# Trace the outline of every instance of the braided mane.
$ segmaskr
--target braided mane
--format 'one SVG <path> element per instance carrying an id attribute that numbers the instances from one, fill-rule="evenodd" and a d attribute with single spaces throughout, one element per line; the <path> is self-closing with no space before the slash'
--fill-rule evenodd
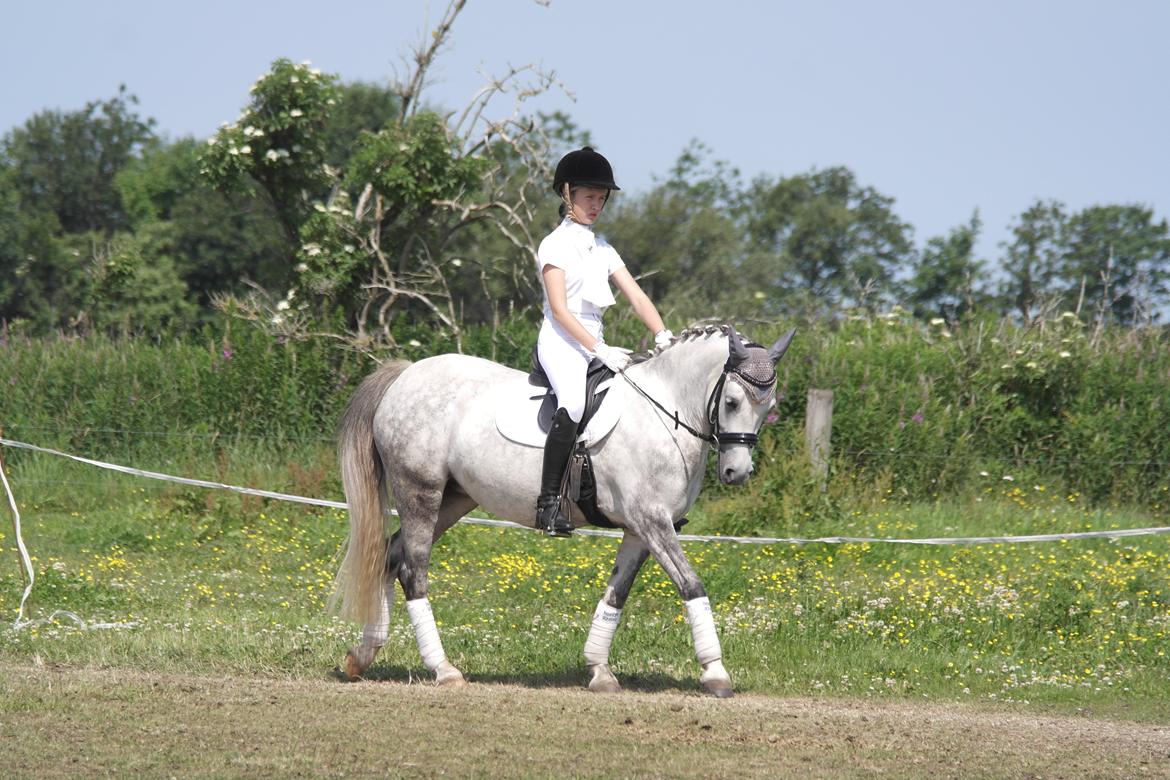
<path id="1" fill-rule="evenodd" d="M 647 352 L 634 355 L 631 362 L 635 364 L 645 362 L 665 352 L 682 343 L 704 339 L 717 334 L 728 337 L 731 331 L 730 325 L 725 324 L 717 325 L 691 326 L 682 330 L 671 343 L 661 347 L 651 347 Z"/>

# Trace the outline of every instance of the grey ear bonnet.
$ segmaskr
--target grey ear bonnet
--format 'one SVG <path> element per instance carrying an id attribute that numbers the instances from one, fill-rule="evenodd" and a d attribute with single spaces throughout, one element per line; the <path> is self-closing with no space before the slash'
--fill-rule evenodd
<path id="1" fill-rule="evenodd" d="M 744 356 L 729 373 L 729 377 L 743 388 L 755 405 L 768 401 L 774 391 L 776 380 L 776 371 L 767 349 L 759 345 L 750 342 L 743 345 Z"/>
<path id="2" fill-rule="evenodd" d="M 769 399 L 775 389 L 776 377 L 775 366 L 787 350 L 795 334 L 795 329 L 790 330 L 768 348 L 750 341 L 745 344 L 741 340 L 738 333 L 732 328 L 729 334 L 729 362 L 733 367 L 729 374 L 745 391 L 754 403 L 759 404 Z"/>

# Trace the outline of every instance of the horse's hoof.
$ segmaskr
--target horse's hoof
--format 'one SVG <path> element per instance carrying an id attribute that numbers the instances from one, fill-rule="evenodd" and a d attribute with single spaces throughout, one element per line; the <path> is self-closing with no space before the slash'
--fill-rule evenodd
<path id="1" fill-rule="evenodd" d="M 621 687 L 618 681 L 607 665 L 598 665 L 592 668 L 592 677 L 587 687 L 589 691 L 597 693 L 616 693 L 621 691 Z"/>
<path id="2" fill-rule="evenodd" d="M 352 648 L 347 653 L 342 666 L 342 670 L 347 681 L 352 682 L 356 682 L 361 680 L 361 676 L 366 667 L 360 663 Z"/>
<path id="3" fill-rule="evenodd" d="M 466 686 L 467 682 L 459 670 L 449 663 L 446 663 L 436 670 L 436 678 L 435 683 L 437 687 L 454 688 L 461 688 Z"/>
<path id="4" fill-rule="evenodd" d="M 729 684 L 707 683 L 705 686 L 708 692 L 716 698 L 724 699 L 733 697 L 733 690 Z"/>
<path id="5" fill-rule="evenodd" d="M 704 667 L 703 673 L 700 677 L 700 681 L 708 692 L 717 698 L 729 698 L 733 697 L 732 685 L 730 677 L 720 660 L 715 660 Z"/>

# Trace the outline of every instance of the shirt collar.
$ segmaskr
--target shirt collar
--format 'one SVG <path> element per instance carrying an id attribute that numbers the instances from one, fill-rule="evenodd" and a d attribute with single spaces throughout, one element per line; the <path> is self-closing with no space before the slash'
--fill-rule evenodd
<path id="1" fill-rule="evenodd" d="M 566 226 L 570 229 L 580 230 L 592 234 L 592 230 L 591 226 L 586 226 L 579 223 L 572 219 L 570 216 L 566 215 L 562 220 L 561 226 Z"/>

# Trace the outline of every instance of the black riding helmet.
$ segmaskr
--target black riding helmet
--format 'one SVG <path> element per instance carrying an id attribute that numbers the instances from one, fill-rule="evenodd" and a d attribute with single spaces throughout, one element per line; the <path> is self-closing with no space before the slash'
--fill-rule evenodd
<path id="1" fill-rule="evenodd" d="M 563 196 L 563 186 L 567 183 L 571 186 L 589 186 L 612 190 L 621 190 L 614 180 L 612 167 L 605 157 L 587 145 L 586 147 L 567 153 L 558 163 L 554 174 L 553 191 Z"/>

